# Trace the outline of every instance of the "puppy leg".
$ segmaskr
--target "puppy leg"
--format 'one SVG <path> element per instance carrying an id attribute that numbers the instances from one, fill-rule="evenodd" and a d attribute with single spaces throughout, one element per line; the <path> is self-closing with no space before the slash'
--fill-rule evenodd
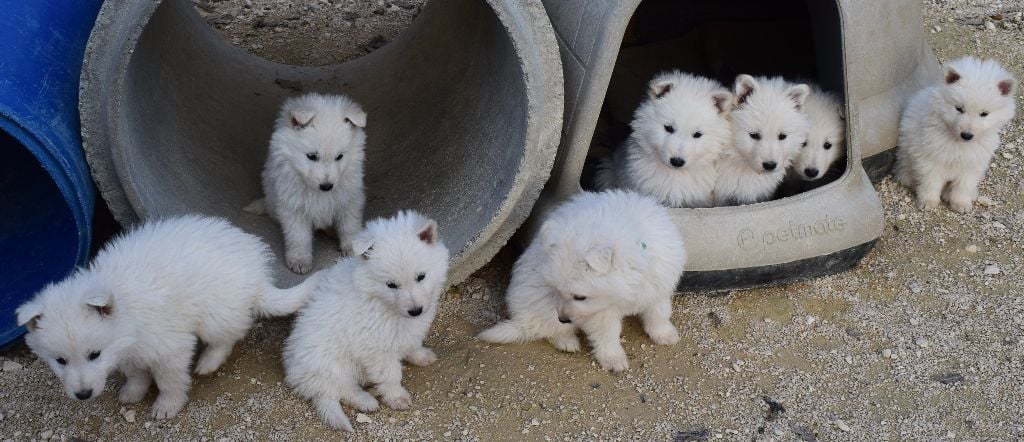
<path id="1" fill-rule="evenodd" d="M 392 409 L 406 409 L 410 407 L 412 403 L 412 398 L 410 393 L 401 385 L 402 373 L 401 359 L 384 356 L 375 361 L 375 366 L 367 367 L 366 374 L 371 382 L 377 384 L 377 390 L 380 394 L 383 402 Z"/>
<path id="2" fill-rule="evenodd" d="M 679 342 L 679 336 L 677 330 L 671 322 L 672 308 L 672 302 L 670 297 L 664 297 L 647 308 L 642 314 L 642 319 L 644 330 L 654 343 L 660 345 L 671 345 Z"/>
<path id="3" fill-rule="evenodd" d="M 141 401 L 147 393 L 152 383 L 152 377 L 148 370 L 141 368 L 124 369 L 127 380 L 120 390 L 118 400 L 123 403 L 136 403 Z"/>
<path id="4" fill-rule="evenodd" d="M 206 348 L 202 352 L 198 360 L 194 370 L 197 375 L 206 375 L 214 372 L 225 362 L 232 352 L 235 341 L 228 342 L 216 342 L 208 343 Z"/>
<path id="5" fill-rule="evenodd" d="M 159 389 L 159 393 L 152 407 L 152 413 L 153 417 L 160 420 L 172 418 L 181 410 L 187 401 L 191 382 L 189 368 L 196 339 L 193 335 L 177 339 L 168 345 L 163 351 L 163 357 L 151 366 L 152 375 Z"/>
<path id="6" fill-rule="evenodd" d="M 984 172 L 980 173 L 972 173 L 968 172 L 951 183 L 949 193 L 949 203 L 952 210 L 961 213 L 969 213 L 973 208 L 973 202 L 977 200 L 978 194 L 978 187 L 983 176 Z"/>
<path id="7" fill-rule="evenodd" d="M 555 333 L 547 338 L 548 342 L 552 344 L 557 349 L 564 352 L 574 353 L 580 350 L 581 346 L 580 342 L 576 334 L 576 328 L 570 324 L 558 324 L 551 330 Z"/>
<path id="8" fill-rule="evenodd" d="M 352 254 L 352 246 L 351 242 L 353 238 L 361 230 L 363 205 L 360 202 L 356 201 L 350 205 L 342 208 L 339 212 L 335 220 L 335 227 L 337 232 L 338 248 L 344 257 Z"/>
<path id="9" fill-rule="evenodd" d="M 336 430 L 344 430 L 350 432 L 355 431 L 349 420 L 342 409 L 338 398 L 334 398 L 325 396 L 320 396 L 314 399 L 314 404 L 320 417 L 327 425 Z"/>
<path id="10" fill-rule="evenodd" d="M 617 373 L 628 368 L 628 358 L 620 342 L 621 336 L 621 315 L 616 311 L 605 311 L 587 319 L 581 326 L 592 345 L 594 357 L 603 368 Z"/>
<path id="11" fill-rule="evenodd" d="M 292 271 L 298 274 L 307 274 L 312 268 L 312 263 L 313 259 L 312 254 L 313 232 L 312 223 L 300 216 L 286 215 L 281 221 L 285 242 L 286 256 L 286 264 Z"/>
<path id="12" fill-rule="evenodd" d="M 931 174 L 926 175 L 922 174 L 917 181 L 917 186 L 915 190 L 917 199 L 917 208 L 924 210 L 931 210 L 937 208 L 940 204 L 942 192 L 946 182 L 942 177 Z"/>
<path id="13" fill-rule="evenodd" d="M 437 355 L 430 349 L 424 346 L 420 346 L 412 350 L 405 355 L 403 359 L 416 366 L 427 366 L 437 361 Z"/>

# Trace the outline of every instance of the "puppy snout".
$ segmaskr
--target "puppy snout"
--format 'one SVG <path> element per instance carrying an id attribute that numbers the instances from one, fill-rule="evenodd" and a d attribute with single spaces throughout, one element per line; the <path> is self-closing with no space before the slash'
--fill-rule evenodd
<path id="1" fill-rule="evenodd" d="M 571 319 L 562 315 L 558 315 L 558 319 L 560 323 L 564 324 L 568 324 L 572 322 Z"/>
<path id="2" fill-rule="evenodd" d="M 764 161 L 766 162 L 762 162 L 762 167 L 767 171 L 771 171 L 775 170 L 777 166 L 777 162 L 773 161 Z"/>
<path id="3" fill-rule="evenodd" d="M 968 141 L 972 140 L 974 138 L 974 134 L 969 132 L 962 132 L 961 131 L 960 136 L 963 140 Z"/>
<path id="4" fill-rule="evenodd" d="M 75 393 L 75 397 L 80 400 L 86 400 L 92 397 L 93 391 L 92 389 L 86 389 L 88 390 L 83 390 L 76 392 Z"/>
<path id="5" fill-rule="evenodd" d="M 804 172 L 807 177 L 812 178 L 816 177 L 819 173 L 819 170 L 815 168 L 805 168 Z"/>
<path id="6" fill-rule="evenodd" d="M 318 188 L 322 191 L 329 191 L 335 186 L 331 183 L 321 183 Z"/>
<path id="7" fill-rule="evenodd" d="M 684 158 L 678 157 L 671 157 L 669 161 L 670 165 L 676 168 L 680 168 L 684 166 L 686 162 Z"/>
<path id="8" fill-rule="evenodd" d="M 421 307 L 416 307 L 411 309 L 407 310 L 407 312 L 410 316 L 414 317 L 418 316 L 423 313 L 423 308 Z"/>

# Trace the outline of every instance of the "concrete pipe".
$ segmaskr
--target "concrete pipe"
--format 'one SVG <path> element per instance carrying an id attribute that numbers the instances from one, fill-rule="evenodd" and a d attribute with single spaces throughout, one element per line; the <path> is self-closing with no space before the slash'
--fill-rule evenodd
<path id="1" fill-rule="evenodd" d="M 444 240 L 453 253 L 451 283 L 457 283 L 489 260 L 526 218 L 550 172 L 557 148 L 563 110 L 562 69 L 552 27 L 539 0 L 447 0 L 430 2 L 412 24 L 390 44 L 366 56 L 337 65 L 318 67 L 291 66 L 270 62 L 231 45 L 210 28 L 187 0 L 106 2 L 89 40 L 81 80 L 81 112 L 85 150 L 95 179 L 116 218 L 123 223 L 188 212 L 219 215 L 268 240 L 279 257 L 284 256 L 280 229 L 271 219 L 243 213 L 241 208 L 260 195 L 260 173 L 276 112 L 285 98 L 308 91 L 346 94 L 360 103 L 369 114 L 366 174 L 367 220 L 406 208 L 421 210 L 439 222 Z M 338 254 L 329 238 L 318 236 L 314 251 L 316 269 L 330 264 Z M 279 274 L 287 283 L 299 280 L 279 261 Z"/>

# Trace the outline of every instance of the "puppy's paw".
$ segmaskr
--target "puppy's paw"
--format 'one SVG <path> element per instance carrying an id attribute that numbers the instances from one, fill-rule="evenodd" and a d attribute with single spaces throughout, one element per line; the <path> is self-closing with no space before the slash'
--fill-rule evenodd
<path id="1" fill-rule="evenodd" d="M 670 325 L 666 325 L 666 326 L 651 330 L 648 334 L 652 341 L 657 345 L 674 345 L 679 341 L 680 337 L 676 329 Z"/>
<path id="2" fill-rule="evenodd" d="M 973 201 L 967 200 L 955 199 L 950 200 L 950 208 L 954 211 L 958 213 L 965 214 L 971 212 L 973 209 Z"/>
<path id="3" fill-rule="evenodd" d="M 409 353 L 405 359 L 410 363 L 417 366 L 427 366 L 437 361 L 437 355 L 427 347 L 421 347 Z"/>
<path id="4" fill-rule="evenodd" d="M 939 207 L 941 203 L 939 199 L 918 199 L 916 205 L 918 209 L 923 210 L 933 210 Z"/>
<path id="5" fill-rule="evenodd" d="M 595 358 L 603 369 L 615 372 L 620 372 L 628 369 L 629 364 L 627 355 L 621 349 L 617 352 L 596 353 Z"/>
<path id="6" fill-rule="evenodd" d="M 351 406 L 363 412 L 373 412 L 379 410 L 379 401 L 366 391 L 360 391 L 350 397 L 344 398 Z"/>
<path id="7" fill-rule="evenodd" d="M 339 241 L 338 245 L 338 249 L 341 253 L 342 256 L 352 256 L 354 252 L 350 241 L 345 241 L 343 242 Z"/>
<path id="8" fill-rule="evenodd" d="M 557 349 L 564 352 L 574 353 L 581 349 L 581 344 L 577 336 L 573 335 L 562 335 L 550 338 L 547 340 Z"/>
<path id="9" fill-rule="evenodd" d="M 312 256 L 296 257 L 290 255 L 286 257 L 286 263 L 291 271 L 297 274 L 307 274 L 312 268 Z"/>
<path id="10" fill-rule="evenodd" d="M 408 409 L 412 404 L 412 398 L 410 393 L 403 387 L 399 387 L 393 391 L 389 391 L 383 394 L 381 398 L 386 405 L 392 409 L 401 410 Z"/>
<path id="11" fill-rule="evenodd" d="M 178 414 L 187 401 L 187 397 L 183 396 L 174 396 L 163 393 L 160 393 L 154 403 L 152 407 L 151 413 L 154 418 L 158 420 L 163 420 L 172 418 Z"/>

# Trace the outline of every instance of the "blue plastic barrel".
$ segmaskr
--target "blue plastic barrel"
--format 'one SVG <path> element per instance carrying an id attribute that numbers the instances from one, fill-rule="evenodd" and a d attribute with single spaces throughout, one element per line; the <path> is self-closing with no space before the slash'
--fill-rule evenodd
<path id="1" fill-rule="evenodd" d="M 4 2 L 0 10 L 0 157 L 0 314 L 0 346 L 10 343 L 25 331 L 16 325 L 15 310 L 45 284 L 63 277 L 88 258 L 95 191 L 82 151 L 78 109 L 78 85 L 85 46 L 102 0 L 27 0 Z"/>

